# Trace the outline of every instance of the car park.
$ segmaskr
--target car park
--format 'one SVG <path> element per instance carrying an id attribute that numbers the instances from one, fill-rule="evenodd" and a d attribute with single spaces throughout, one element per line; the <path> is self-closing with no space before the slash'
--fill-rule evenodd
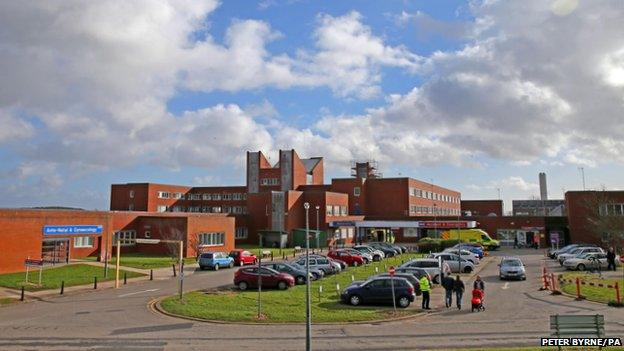
<path id="1" fill-rule="evenodd" d="M 478 265 L 480 262 L 479 256 L 475 254 L 470 251 L 463 249 L 461 251 L 461 257 L 471 262 L 475 265 Z M 442 251 L 444 252 L 453 253 L 451 254 L 459 255 L 460 250 L 458 249 L 449 248 Z"/>
<path id="2" fill-rule="evenodd" d="M 230 251 L 229 256 L 233 258 L 234 260 L 234 264 L 240 266 L 257 263 L 257 259 L 256 255 L 255 255 L 250 252 L 246 250 L 235 249 L 235 250 Z"/>
<path id="3" fill-rule="evenodd" d="M 584 271 L 588 269 L 592 270 L 599 269 L 607 269 L 608 267 L 607 255 L 605 253 L 593 252 L 588 253 L 583 253 L 571 258 L 566 259 L 563 263 L 564 267 L 569 270 L 575 270 Z M 616 265 L 618 265 L 618 261 L 616 258 Z"/>
<path id="4" fill-rule="evenodd" d="M 525 266 L 521 260 L 517 257 L 503 257 L 498 265 L 499 267 L 499 277 L 501 280 L 506 279 L 515 279 L 526 280 L 526 273 Z"/>
<path id="5" fill-rule="evenodd" d="M 439 263 L 437 259 L 429 258 L 420 258 L 418 259 L 413 259 L 403 264 L 398 268 L 405 268 L 412 267 L 421 268 L 427 272 L 430 276 L 433 283 L 440 284 L 440 270 Z M 444 274 L 452 272 L 447 262 L 443 262 L 443 270 Z"/>
<path id="6" fill-rule="evenodd" d="M 443 253 L 433 253 L 428 256 L 430 258 L 438 259 L 438 257 L 441 257 L 443 261 L 448 265 L 452 273 L 458 273 L 460 272 L 465 273 L 469 273 L 475 270 L 474 264 L 472 262 L 462 258 L 455 254 L 441 252 Z"/>
<path id="7" fill-rule="evenodd" d="M 330 250 L 327 254 L 328 257 L 333 259 L 338 260 L 344 261 L 347 265 L 356 266 L 362 266 L 365 262 L 364 258 L 357 250 L 352 250 L 357 252 L 357 254 L 347 250 L 343 249 L 339 249 L 335 250 Z"/>
<path id="8" fill-rule="evenodd" d="M 339 263 L 332 263 L 329 258 L 322 256 L 318 256 L 310 256 L 309 262 L 309 266 L 319 269 L 323 271 L 325 275 L 329 275 L 339 273 L 340 271 L 336 264 L 339 266 Z M 295 262 L 301 266 L 305 267 L 306 263 L 306 259 L 305 256 L 300 256 Z"/>
<path id="9" fill-rule="evenodd" d="M 379 250 L 367 245 L 356 245 L 358 246 L 354 246 L 354 249 L 364 253 L 368 253 L 372 255 L 373 261 L 381 261 L 384 257 L 385 259 L 385 254 L 383 251 Z"/>
<path id="10" fill-rule="evenodd" d="M 223 252 L 206 252 L 201 254 L 200 255 L 198 261 L 199 267 L 202 271 L 207 268 L 218 270 L 222 267 L 227 267 L 232 268 L 234 265 L 234 259 Z"/>
<path id="11" fill-rule="evenodd" d="M 559 254 L 557 257 L 558 261 L 559 262 L 562 267 L 564 262 L 564 261 L 570 258 L 572 258 L 581 254 L 590 253 L 605 253 L 602 248 L 594 246 L 585 246 L 581 247 L 578 247 L 574 249 L 568 253 Z"/>
<path id="12" fill-rule="evenodd" d="M 291 264 L 287 262 L 271 262 L 269 263 L 262 264 L 263 267 L 267 267 L 275 270 L 282 273 L 286 273 L 294 277 L 296 284 L 306 284 L 306 272 L 305 267 L 301 268 L 300 266 Z M 313 281 L 314 275 L 310 272 L 310 277 Z"/>
<path id="13" fill-rule="evenodd" d="M 420 296 L 421 294 L 420 288 L 419 279 L 415 277 L 416 276 L 411 273 L 407 273 L 395 272 L 394 277 L 403 278 L 404 278 L 414 286 L 416 296 Z M 369 278 L 369 279 L 379 277 L 391 277 L 390 273 L 380 273 Z"/>
<path id="14" fill-rule="evenodd" d="M 415 300 L 415 287 L 404 278 L 377 277 L 361 282 L 355 282 L 346 288 L 341 294 L 341 300 L 354 306 L 362 304 L 393 304 L 392 284 L 394 286 L 394 294 L 397 307 L 406 308 Z"/>
<path id="15" fill-rule="evenodd" d="M 295 285 L 295 281 L 294 277 L 286 273 L 282 273 L 267 267 L 244 267 L 237 270 L 234 277 L 234 284 L 241 290 L 246 290 L 249 288 L 254 288 L 261 284 L 262 288 L 277 288 L 281 290 L 284 290 Z"/>

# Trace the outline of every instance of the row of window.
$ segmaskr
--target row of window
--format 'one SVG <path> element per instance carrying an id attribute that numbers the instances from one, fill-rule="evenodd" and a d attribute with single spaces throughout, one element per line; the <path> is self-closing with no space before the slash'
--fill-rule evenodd
<path id="1" fill-rule="evenodd" d="M 221 232 L 217 232 L 213 233 L 199 233 L 198 238 L 200 245 L 205 246 L 217 246 L 224 245 L 224 243 L 225 233 Z"/>
<path id="2" fill-rule="evenodd" d="M 610 204 L 603 204 L 599 206 L 599 214 L 602 216 L 624 216 L 624 204 L 622 203 L 614 203 Z"/>
<path id="3" fill-rule="evenodd" d="M 279 185 L 280 183 L 280 182 L 279 178 L 263 178 L 261 179 L 260 180 L 260 184 L 264 186 L 270 186 Z"/>
<path id="4" fill-rule="evenodd" d="M 126 231 L 119 231 L 114 233 L 113 240 L 113 246 L 116 246 L 119 241 L 120 246 L 131 246 L 136 244 L 136 231 L 132 230 L 128 230 Z"/>
<path id="5" fill-rule="evenodd" d="M 177 205 L 173 206 L 159 205 L 157 208 L 157 212 L 183 212 L 206 213 L 222 213 L 243 214 L 247 214 L 247 206 L 188 206 L 188 207 Z"/>
<path id="6" fill-rule="evenodd" d="M 430 191 L 413 188 L 409 187 L 409 192 L 410 196 L 418 197 L 428 199 L 445 202 L 452 203 L 460 203 L 460 198 L 437 193 Z"/>
<path id="7" fill-rule="evenodd" d="M 445 208 L 424 206 L 410 205 L 410 214 L 424 214 L 447 215 L 459 215 L 461 210 L 457 209 Z"/>
<path id="8" fill-rule="evenodd" d="M 206 193 L 202 194 L 194 193 L 185 194 L 181 193 L 174 193 L 159 191 L 157 196 L 162 199 L 201 200 L 246 200 L 248 194 L 244 193 Z"/>
<path id="9" fill-rule="evenodd" d="M 347 206 L 333 205 L 327 205 L 326 208 L 326 215 L 329 216 L 347 216 L 348 214 L 348 210 Z"/>
<path id="10" fill-rule="evenodd" d="M 86 248 L 93 247 L 94 243 L 94 237 L 90 236 L 87 236 L 83 237 L 74 237 L 74 248 Z"/>
<path id="11" fill-rule="evenodd" d="M 244 227 L 237 227 L 235 230 L 235 239 L 244 239 L 248 237 L 248 228 Z"/>

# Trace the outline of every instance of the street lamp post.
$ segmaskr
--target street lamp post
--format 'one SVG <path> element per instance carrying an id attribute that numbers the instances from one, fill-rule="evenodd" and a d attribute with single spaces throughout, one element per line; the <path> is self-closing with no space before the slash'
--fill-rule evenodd
<path id="1" fill-rule="evenodd" d="M 316 212 L 316 249 L 318 250 L 320 249 L 319 228 L 319 214 L 320 206 L 318 205 L 315 206 Z"/>
<path id="2" fill-rule="evenodd" d="M 308 202 L 304 203 L 304 207 L 306 214 L 306 351 L 311 351 L 311 316 L 310 293 L 310 281 L 309 277 L 310 273 L 309 268 L 309 210 L 310 206 Z"/>
<path id="3" fill-rule="evenodd" d="M 258 272 L 258 306 L 257 317 L 260 321 L 261 317 L 261 296 L 262 274 L 261 268 L 262 250 L 262 238 L 261 234 L 258 234 L 260 250 L 260 254 L 258 256 L 258 268 L 257 266 Z"/>

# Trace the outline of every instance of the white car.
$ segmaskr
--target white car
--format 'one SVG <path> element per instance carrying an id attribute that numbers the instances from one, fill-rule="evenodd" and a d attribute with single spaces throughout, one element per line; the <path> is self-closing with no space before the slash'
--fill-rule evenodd
<path id="1" fill-rule="evenodd" d="M 569 270 L 576 270 L 583 271 L 587 269 L 598 269 L 599 267 L 602 269 L 607 269 L 608 267 L 607 255 L 603 253 L 585 253 L 568 259 L 563 262 L 563 266 Z M 618 261 L 616 257 L 616 266 L 618 265 Z"/>
<path id="2" fill-rule="evenodd" d="M 478 265 L 480 262 L 478 255 L 471 252 L 467 250 L 462 249 L 461 252 L 461 257 L 473 263 L 473 264 Z M 449 248 L 442 251 L 446 253 L 451 253 L 457 255 L 459 254 L 459 249 Z"/>
<path id="3" fill-rule="evenodd" d="M 385 258 L 385 253 L 382 251 L 366 245 L 357 245 L 359 246 L 354 246 L 354 249 L 361 252 L 371 254 L 373 258 L 373 261 L 379 261 Z"/>
<path id="4" fill-rule="evenodd" d="M 461 258 L 457 255 L 452 253 L 442 252 L 440 253 L 433 253 L 429 255 L 429 258 L 438 259 L 438 257 L 442 257 L 443 262 L 448 264 L 450 268 L 452 273 L 460 273 L 458 272 L 468 273 L 473 272 L 475 268 L 474 263 L 468 260 Z"/>
<path id="5" fill-rule="evenodd" d="M 438 284 L 440 283 L 440 270 L 439 263 L 437 259 L 424 258 L 414 259 L 407 262 L 397 268 L 407 268 L 411 267 L 422 268 L 426 272 L 432 277 L 432 282 Z M 444 261 L 442 271 L 443 269 L 444 274 L 450 274 L 451 270 L 450 266 Z"/>
<path id="6" fill-rule="evenodd" d="M 563 266 L 564 261 L 582 254 L 589 253 L 605 253 L 603 249 L 599 247 L 595 247 L 594 246 L 590 247 L 580 247 L 573 250 L 569 253 L 561 254 L 558 255 L 557 258 L 561 266 Z"/>

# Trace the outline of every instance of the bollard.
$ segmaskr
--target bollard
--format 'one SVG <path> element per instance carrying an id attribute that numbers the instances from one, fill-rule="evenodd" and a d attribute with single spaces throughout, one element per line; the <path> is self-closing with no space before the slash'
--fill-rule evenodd
<path id="1" fill-rule="evenodd" d="M 283 253 L 282 254 L 282 259 L 285 260 L 286 260 L 286 256 L 285 252 Z"/>
<path id="2" fill-rule="evenodd" d="M 294 248 L 293 250 L 293 258 L 295 258 L 296 257 Z"/>
<path id="3" fill-rule="evenodd" d="M 97 276 L 94 276 L 94 289 L 97 289 Z"/>
<path id="4" fill-rule="evenodd" d="M 321 295 L 323 290 L 323 286 L 321 285 L 320 284 L 318 291 L 318 297 L 320 303 L 321 300 Z"/>
<path id="5" fill-rule="evenodd" d="M 351 281 L 354 282 L 355 278 L 354 280 L 354 276 L 352 273 L 351 277 Z"/>
<path id="6" fill-rule="evenodd" d="M 150 269 L 150 281 L 154 280 L 153 279 L 153 269 Z"/>
<path id="7" fill-rule="evenodd" d="M 272 250 L 271 253 L 271 261 L 274 261 L 274 255 Z"/>
<path id="8" fill-rule="evenodd" d="M 63 295 L 64 293 L 64 281 L 62 281 L 61 286 L 60 294 Z"/>
<path id="9" fill-rule="evenodd" d="M 387 266 L 388 265 L 384 264 L 384 271 L 387 271 Z"/>
<path id="10" fill-rule="evenodd" d="M 24 301 L 24 292 L 25 294 L 24 286 L 21 287 L 21 292 L 20 301 Z"/>
<path id="11" fill-rule="evenodd" d="M 337 283 L 336 286 L 336 288 L 338 299 L 340 299 L 340 284 Z"/>
<path id="12" fill-rule="evenodd" d="M 561 293 L 559 289 L 558 279 L 557 278 L 554 273 L 551 273 L 551 294 L 556 295 L 560 295 Z"/>
<path id="13" fill-rule="evenodd" d="M 176 272 L 176 268 L 174 263 L 173 265 L 172 263 L 173 275 L 175 277 L 177 276 Z"/>
<path id="14" fill-rule="evenodd" d="M 128 273 L 124 272 L 123 283 L 125 286 L 127 283 L 127 274 Z"/>
<path id="15" fill-rule="evenodd" d="M 542 277 L 543 285 L 539 290 L 541 291 L 550 289 L 549 288 L 547 277 L 546 267 L 542 267 Z"/>
<path id="16" fill-rule="evenodd" d="M 580 285 L 581 285 L 579 276 L 578 278 L 577 276 L 576 281 L 576 287 L 577 295 L 576 300 L 583 300 L 583 296 L 581 294 L 581 289 Z"/>
<path id="17" fill-rule="evenodd" d="M 616 296 L 616 300 L 618 304 L 620 304 L 622 303 L 621 298 L 619 286 L 619 282 L 616 282 L 615 284 Z"/>

